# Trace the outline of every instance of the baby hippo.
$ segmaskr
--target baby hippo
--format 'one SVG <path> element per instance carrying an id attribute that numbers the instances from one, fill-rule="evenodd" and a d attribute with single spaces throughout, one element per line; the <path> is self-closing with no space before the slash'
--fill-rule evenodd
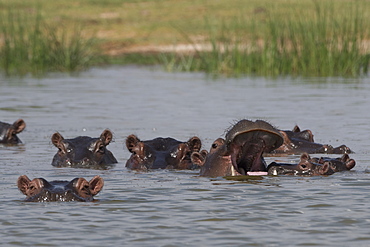
<path id="1" fill-rule="evenodd" d="M 330 175 L 336 172 L 331 169 L 331 168 L 328 162 L 323 163 L 321 164 L 312 162 L 312 160 L 307 153 L 303 153 L 300 158 L 299 164 L 279 163 L 273 162 L 269 165 L 267 169 L 269 175 L 289 175 L 310 176 Z"/>
<path id="2" fill-rule="evenodd" d="M 18 179 L 17 183 L 19 190 L 28 197 L 24 201 L 31 202 L 43 202 L 66 201 L 73 201 L 90 202 L 94 200 L 93 196 L 99 193 L 103 187 L 104 183 L 103 179 L 99 176 L 96 176 L 89 181 L 83 178 L 75 178 L 70 181 L 53 181 L 49 182 L 43 178 L 36 178 L 31 180 L 25 175 L 21 175 Z"/>
<path id="3" fill-rule="evenodd" d="M 18 138 L 17 134 L 21 132 L 25 129 L 26 125 L 25 121 L 22 119 L 18 119 L 18 120 L 13 123 L 14 124 L 9 124 L 4 122 L 0 122 L 0 143 L 3 144 L 8 144 L 12 145 L 22 143 L 20 139 Z"/>
<path id="4" fill-rule="evenodd" d="M 350 158 L 348 154 L 344 154 L 342 157 L 336 158 L 325 157 L 317 158 L 311 158 L 310 161 L 313 162 L 317 163 L 322 164 L 328 163 L 332 170 L 336 172 L 348 171 L 352 169 L 356 164 L 355 160 Z"/>
<path id="5" fill-rule="evenodd" d="M 310 176 L 329 175 L 333 174 L 337 172 L 348 171 L 352 169 L 356 164 L 355 160 L 349 158 L 349 154 L 344 154 L 342 157 L 338 158 L 323 157 L 319 158 L 312 158 L 306 153 L 302 153 L 299 164 L 288 164 L 272 162 L 268 167 L 268 175 L 291 175 Z"/>
<path id="6" fill-rule="evenodd" d="M 85 168 L 104 169 L 108 168 L 113 164 L 118 163 L 116 159 L 110 151 L 106 148 L 111 141 L 113 136 L 111 130 L 106 129 L 102 133 L 99 138 L 93 138 L 86 136 L 81 136 L 71 139 L 64 139 L 62 135 L 58 132 L 53 134 L 51 138 L 52 143 L 58 148 L 58 152 L 55 155 L 52 161 L 52 165 L 56 167 L 64 167 Z"/>

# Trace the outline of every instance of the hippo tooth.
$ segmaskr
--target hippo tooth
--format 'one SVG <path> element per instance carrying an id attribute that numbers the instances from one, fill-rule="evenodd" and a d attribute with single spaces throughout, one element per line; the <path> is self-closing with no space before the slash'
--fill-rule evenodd
<path id="1" fill-rule="evenodd" d="M 235 166 L 231 166 L 232 172 L 232 176 L 236 176 L 237 174 L 236 175 L 236 171 L 234 167 Z"/>

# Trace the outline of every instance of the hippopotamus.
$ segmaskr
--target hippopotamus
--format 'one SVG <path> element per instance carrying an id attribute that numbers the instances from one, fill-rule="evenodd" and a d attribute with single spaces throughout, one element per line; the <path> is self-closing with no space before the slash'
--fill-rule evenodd
<path id="1" fill-rule="evenodd" d="M 348 154 L 344 154 L 342 157 L 336 158 L 325 157 L 317 158 L 311 158 L 310 161 L 315 163 L 322 164 L 328 163 L 330 167 L 334 172 L 338 172 L 347 171 L 351 170 L 356 164 L 355 160 L 351 159 L 350 158 Z"/>
<path id="2" fill-rule="evenodd" d="M 64 167 L 87 168 L 104 169 L 108 168 L 113 164 L 118 163 L 116 159 L 110 151 L 106 148 L 112 140 L 113 135 L 110 130 L 106 129 L 102 133 L 99 138 L 94 138 L 86 136 L 81 136 L 71 139 L 64 139 L 62 135 L 57 132 L 52 135 L 51 140 L 54 145 L 58 148 L 58 152 L 55 155 L 52 161 L 52 165 L 56 167 Z"/>
<path id="3" fill-rule="evenodd" d="M 344 145 L 339 146 L 334 148 L 333 146 L 327 144 L 323 144 L 315 143 L 312 132 L 308 130 L 301 131 L 297 124 L 292 131 L 286 130 L 279 130 L 284 139 L 283 143 L 280 147 L 276 149 L 271 152 L 273 154 L 301 154 L 305 152 L 312 154 L 320 153 L 333 154 L 341 154 L 352 153 L 351 149 Z"/>
<path id="4" fill-rule="evenodd" d="M 89 182 L 84 178 L 75 178 L 70 181 L 58 181 L 58 180 L 49 182 L 43 178 L 36 178 L 31 180 L 25 175 L 23 175 L 18 178 L 17 183 L 19 190 L 28 197 L 24 201 L 31 202 L 42 202 L 65 201 L 73 201 L 90 202 L 94 200 L 93 196 L 97 194 L 102 190 L 104 183 L 103 179 L 99 176 L 95 176 Z"/>
<path id="5" fill-rule="evenodd" d="M 193 152 L 198 152 L 201 147 L 201 140 L 195 136 L 184 142 L 169 137 L 165 138 L 160 137 L 150 140 L 141 141 L 137 136 L 132 134 L 126 138 L 126 148 L 132 153 L 125 166 L 130 169 L 146 171 L 152 169 L 194 169 L 199 168 L 193 164 L 190 157 Z"/>
<path id="6" fill-rule="evenodd" d="M 278 129 L 277 129 L 265 121 L 261 120 L 252 121 L 244 119 L 239 121 L 228 130 L 224 138 L 219 138 L 215 140 L 211 146 L 210 151 L 203 150 L 200 152 L 194 152 L 191 157 L 193 163 L 201 166 L 200 172 L 200 176 L 215 177 L 224 176 L 247 175 L 256 174 L 267 175 L 267 165 L 262 155 L 266 152 L 270 152 L 277 148 L 283 144 L 283 138 Z"/>
<path id="7" fill-rule="evenodd" d="M 17 135 L 25 129 L 26 125 L 25 121 L 22 119 L 18 119 L 12 124 L 7 123 L 3 122 L 0 122 L 0 143 L 3 144 L 9 144 L 11 145 L 23 143 L 20 140 Z"/>
<path id="8" fill-rule="evenodd" d="M 323 162 L 322 164 L 313 162 L 308 153 L 303 153 L 300 158 L 300 162 L 298 164 L 280 163 L 273 162 L 267 167 L 268 175 L 295 175 L 308 176 L 329 175 L 336 173 L 331 167 L 328 162 Z"/>

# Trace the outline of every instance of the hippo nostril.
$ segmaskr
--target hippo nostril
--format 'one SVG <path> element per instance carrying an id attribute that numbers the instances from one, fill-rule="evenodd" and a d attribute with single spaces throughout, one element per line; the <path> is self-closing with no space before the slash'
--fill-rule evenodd
<path id="1" fill-rule="evenodd" d="M 302 164 L 301 166 L 300 166 L 302 170 L 307 170 L 307 165 Z"/>

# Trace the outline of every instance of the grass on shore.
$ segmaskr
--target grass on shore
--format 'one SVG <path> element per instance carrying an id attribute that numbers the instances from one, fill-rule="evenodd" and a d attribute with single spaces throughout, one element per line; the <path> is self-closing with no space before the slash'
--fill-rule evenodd
<path id="1" fill-rule="evenodd" d="M 38 75 L 51 71 L 61 71 L 72 72 L 89 66 L 90 62 L 93 57 L 92 51 L 93 39 L 88 39 L 82 38 L 81 29 L 76 27 L 72 31 L 67 33 L 65 29 L 49 26 L 38 12 L 34 14 L 27 14 L 8 9 L 0 13 L 0 28 L 2 35 L 2 43 L 0 47 L 0 66 L 6 75 L 23 75 L 27 73 L 31 73 Z"/>
<path id="2" fill-rule="evenodd" d="M 241 17 L 222 22 L 221 28 L 214 30 L 213 25 L 209 24 L 209 41 L 211 45 L 210 52 L 199 49 L 193 54 L 172 56 L 163 56 L 163 62 L 169 70 L 194 71 L 205 71 L 212 74 L 225 74 L 234 76 L 247 75 L 277 76 L 283 75 L 318 76 L 358 76 L 367 74 L 370 63 L 370 54 L 368 49 L 363 46 L 368 34 L 364 22 L 365 12 L 361 5 L 355 4 L 350 8 L 340 12 L 334 12 L 332 4 L 327 5 L 317 2 L 313 2 L 314 15 L 307 16 L 303 15 L 297 16 L 279 16 L 269 13 L 266 23 L 266 32 L 261 34 L 257 31 L 258 25 L 255 21 L 248 21 Z"/>
<path id="3" fill-rule="evenodd" d="M 214 74 L 226 74 L 232 76 L 253 75 L 356 76 L 366 74 L 369 66 L 370 15 L 370 2 L 351 0 L 334 1 L 330 0 L 282 0 L 278 2 L 271 0 L 250 0 L 247 5 L 243 0 L 218 1 L 196 0 L 122 0 L 78 0 L 74 1 L 62 0 L 56 2 L 44 0 L 0 0 L 0 67 L 8 74 L 22 74 L 29 73 L 40 74 L 50 71 L 76 71 L 92 65 L 107 64 L 163 64 L 168 70 L 203 71 Z M 191 44 L 196 48 L 191 52 L 176 52 L 170 49 L 163 51 L 136 48 L 148 47 L 175 46 L 179 44 Z M 199 48 L 199 43 L 206 49 Z"/>

